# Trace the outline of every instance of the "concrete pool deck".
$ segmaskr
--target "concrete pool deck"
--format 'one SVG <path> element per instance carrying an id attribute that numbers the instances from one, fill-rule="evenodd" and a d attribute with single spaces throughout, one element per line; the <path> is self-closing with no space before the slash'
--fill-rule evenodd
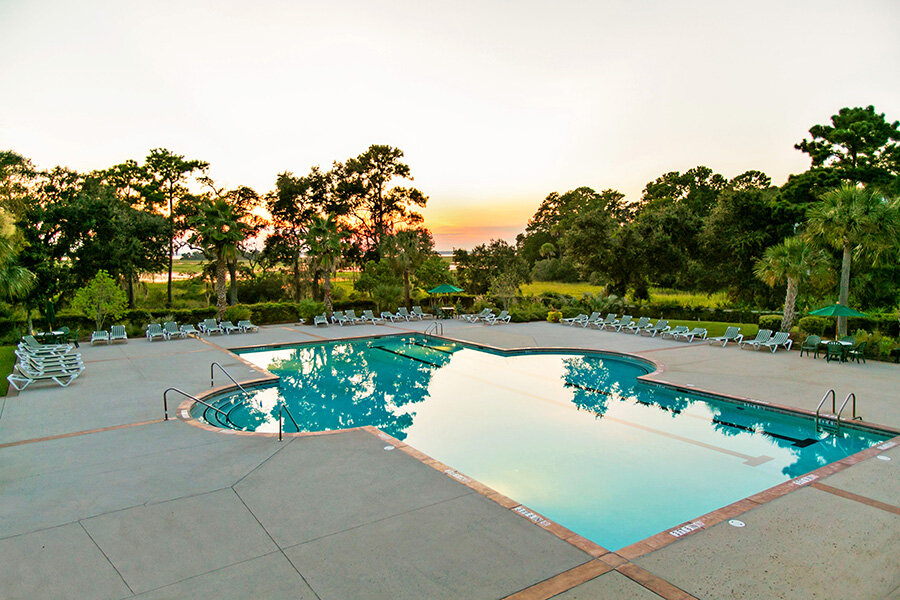
<path id="1" fill-rule="evenodd" d="M 0 402 L 0 598 L 431 598 L 900 598 L 900 447 L 876 449 L 785 494 L 762 494 L 664 546 L 591 554 L 418 459 L 412 451 L 388 451 L 386 441 L 364 430 L 286 439 L 206 431 L 176 419 L 162 422 L 162 391 L 172 385 L 194 395 L 208 391 L 210 362 L 219 362 L 240 382 L 261 376 L 226 348 L 426 329 L 431 322 L 351 327 L 268 326 L 253 334 L 151 343 L 139 338 L 122 345 L 82 347 L 87 371 L 68 388 L 37 385 Z M 827 388 L 835 388 L 839 401 L 850 391 L 858 396 L 858 413 L 870 422 L 900 429 L 900 366 L 885 363 L 831 364 L 790 353 L 740 350 L 539 323 L 490 327 L 444 320 L 444 337 L 499 347 L 576 347 L 634 353 L 661 364 L 656 380 L 813 411 Z M 726 522 L 734 513 L 747 527 L 735 528 Z M 216 372 L 216 386 L 227 382 Z"/>

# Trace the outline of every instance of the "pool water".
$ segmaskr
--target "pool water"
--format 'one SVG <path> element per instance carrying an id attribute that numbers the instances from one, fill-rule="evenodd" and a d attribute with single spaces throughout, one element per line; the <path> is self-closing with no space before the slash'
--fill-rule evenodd
<path id="1" fill-rule="evenodd" d="M 889 436 L 846 426 L 837 434 L 817 432 L 812 419 L 672 390 L 635 379 L 653 370 L 647 362 L 608 354 L 543 352 L 505 354 L 419 335 L 348 340 L 275 349 L 242 351 L 242 357 L 280 376 L 280 384 L 215 399 L 215 405 L 229 414 L 227 420 L 199 404 L 194 413 L 217 425 L 255 431 L 277 431 L 278 404 L 284 402 L 300 427 L 285 417 L 285 431 L 320 431 L 372 425 L 612 551 L 884 441 Z"/>

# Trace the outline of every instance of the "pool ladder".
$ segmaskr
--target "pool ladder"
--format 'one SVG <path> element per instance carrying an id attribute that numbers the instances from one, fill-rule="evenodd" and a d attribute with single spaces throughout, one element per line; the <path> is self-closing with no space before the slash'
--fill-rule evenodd
<path id="1" fill-rule="evenodd" d="M 436 320 L 431 324 L 429 325 L 423 333 L 426 335 L 431 334 L 443 336 L 443 324 Z"/>
<path id="2" fill-rule="evenodd" d="M 283 436 L 283 413 L 287 414 L 296 429 L 299 431 L 299 426 L 291 413 L 287 407 L 283 402 L 279 402 L 278 419 L 279 428 L 278 433 L 278 440 L 282 442 Z M 244 387 L 238 382 L 217 362 L 213 362 L 210 366 L 210 387 L 214 386 L 214 367 L 217 367 L 225 375 L 242 391 L 246 391 Z"/>
<path id="3" fill-rule="evenodd" d="M 815 422 L 817 431 L 827 431 L 836 433 L 840 430 L 841 418 L 843 412 L 851 400 L 852 414 L 851 420 L 862 420 L 862 416 L 857 416 L 856 411 L 856 400 L 855 393 L 849 393 L 841 405 L 840 409 L 836 411 L 836 397 L 834 389 L 829 389 L 822 398 L 816 410 L 815 417 Z M 831 413 L 821 413 L 821 409 L 829 397 L 831 398 Z"/>

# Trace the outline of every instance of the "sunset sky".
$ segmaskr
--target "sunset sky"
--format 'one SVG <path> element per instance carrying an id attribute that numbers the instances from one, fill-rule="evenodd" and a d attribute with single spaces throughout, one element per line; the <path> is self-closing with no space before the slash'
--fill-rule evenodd
<path id="1" fill-rule="evenodd" d="M 735 2 L 471 1 L 171 1 L 135 2 L 0 0 L 0 149 L 12 149 L 44 168 L 59 164 L 82 170 L 103 168 L 130 158 L 142 160 L 151 148 L 161 147 L 211 163 L 210 175 L 222 186 L 250 185 L 261 193 L 272 189 L 278 172 L 304 173 L 359 154 L 374 142 L 402 148 L 417 185 L 430 199 L 424 215 L 440 250 L 470 246 L 495 238 L 514 239 L 546 194 L 582 186 L 620 189 L 630 201 L 638 199 L 645 184 L 665 172 L 703 164 L 729 177 L 754 168 L 768 173 L 776 184 L 808 167 L 808 157 L 793 148 L 812 124 L 824 122 L 841 107 L 873 105 L 891 120 L 900 119 L 900 2 L 819 0 Z"/>

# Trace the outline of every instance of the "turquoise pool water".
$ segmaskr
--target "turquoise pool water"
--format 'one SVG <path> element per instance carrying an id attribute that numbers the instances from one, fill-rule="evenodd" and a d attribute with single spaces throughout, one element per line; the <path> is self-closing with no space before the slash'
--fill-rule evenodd
<path id="1" fill-rule="evenodd" d="M 635 380 L 653 369 L 643 361 L 596 353 L 524 353 L 507 355 L 418 335 L 340 341 L 287 348 L 241 351 L 242 357 L 282 377 L 279 384 L 215 399 L 215 405 L 228 413 L 228 421 L 198 404 L 194 413 L 216 425 L 256 431 L 277 431 L 278 404 L 284 401 L 304 432 L 372 425 L 613 551 L 883 441 L 889 436 L 845 427 L 838 435 L 817 432 L 812 419 L 674 391 Z M 285 416 L 285 431 L 298 430 Z"/>

